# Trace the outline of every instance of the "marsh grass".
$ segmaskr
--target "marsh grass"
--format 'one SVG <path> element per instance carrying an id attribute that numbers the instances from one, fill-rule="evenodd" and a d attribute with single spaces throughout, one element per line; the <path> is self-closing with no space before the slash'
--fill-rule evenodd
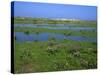
<path id="1" fill-rule="evenodd" d="M 46 49 L 49 55 L 51 54 L 55 55 L 59 50 L 59 47 L 56 45 L 59 43 L 55 42 L 54 43 L 55 39 L 50 39 L 52 40 L 48 41 L 47 48 L 48 49 Z"/>
<path id="2" fill-rule="evenodd" d="M 14 46 L 15 46 L 14 51 L 14 69 L 15 73 L 21 73 L 38 72 L 56 71 L 72 70 L 89 69 L 93 69 L 97 68 L 97 43 L 93 42 L 86 42 L 88 41 L 83 42 L 70 40 L 65 40 L 67 39 L 62 40 L 58 40 L 50 36 L 48 40 L 49 41 L 41 41 L 37 40 L 29 42 L 27 41 L 22 42 L 18 42 L 16 36 L 14 38 L 15 41 Z M 63 34 L 64 35 L 69 36 L 73 35 L 74 36 L 81 36 L 96 37 L 96 32 L 94 31 L 87 31 L 79 30 L 81 31 L 64 30 L 56 30 L 41 28 L 36 28 L 20 27 L 16 27 L 15 30 L 15 32 L 23 32 L 28 35 L 32 33 L 34 33 L 38 35 L 39 33 L 46 32 Z M 81 23 L 77 25 L 79 26 L 90 27 L 96 27 L 96 25 L 95 23 L 91 25 L 90 24 L 92 23 L 79 22 Z M 25 20 L 25 23 L 29 23 L 31 22 L 26 22 Z M 20 23 L 22 23 L 21 21 Z"/>
<path id="3" fill-rule="evenodd" d="M 70 36 L 72 34 L 71 31 L 66 32 L 62 33 L 66 36 Z"/>
<path id="4" fill-rule="evenodd" d="M 41 32 L 37 31 L 36 34 L 39 34 Z"/>
<path id="5" fill-rule="evenodd" d="M 34 39 L 34 42 L 38 42 L 37 38 L 35 41 Z"/>
<path id="6" fill-rule="evenodd" d="M 23 32 L 28 35 L 31 33 L 28 31 Z"/>
<path id="7" fill-rule="evenodd" d="M 15 30 L 15 32 L 24 32 L 33 34 L 33 33 L 37 34 L 45 32 L 52 33 L 57 33 L 62 34 L 68 36 L 72 36 L 70 35 L 75 36 L 84 36 L 82 35 L 86 36 L 91 37 L 96 37 L 97 36 L 96 32 L 88 31 L 83 30 L 85 31 L 82 30 L 80 31 L 66 30 L 55 30 L 43 28 L 32 28 L 22 27 L 24 28 L 20 27 L 16 27 Z"/>
<path id="8" fill-rule="evenodd" d="M 54 37 L 49 37 L 48 40 L 51 41 L 55 41 L 57 39 Z"/>
<path id="9" fill-rule="evenodd" d="M 94 48 L 96 51 L 96 43 L 95 46 L 91 43 L 89 42 L 79 42 L 68 40 L 57 40 L 55 41 L 51 41 L 39 42 L 41 41 L 33 42 L 26 42 L 20 43 L 16 41 L 15 44 L 16 45 L 15 48 L 15 71 L 16 73 L 33 72 L 41 72 L 48 71 L 69 70 L 88 69 L 92 69 L 97 67 L 97 61 L 96 56 L 97 56 L 96 54 L 98 53 L 93 52 Z M 92 47 L 91 48 L 91 49 L 88 48 Z"/>

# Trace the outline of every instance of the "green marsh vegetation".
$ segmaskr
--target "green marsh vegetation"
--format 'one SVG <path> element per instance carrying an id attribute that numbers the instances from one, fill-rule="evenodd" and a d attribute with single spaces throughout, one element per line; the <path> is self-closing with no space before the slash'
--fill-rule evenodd
<path id="1" fill-rule="evenodd" d="M 95 31 L 87 31 L 83 30 L 79 31 L 65 30 L 54 30 L 43 28 L 32 28 L 22 27 L 24 28 L 20 27 L 16 27 L 15 30 L 15 32 L 25 32 L 26 34 L 27 31 L 32 34 L 33 33 L 37 34 L 45 32 L 56 33 L 58 33 L 63 34 L 67 36 L 71 35 L 74 36 L 74 35 L 79 36 L 83 36 L 96 37 L 97 35 Z"/>
<path id="2" fill-rule="evenodd" d="M 15 73 L 20 73 L 37 72 L 41 72 L 54 71 L 73 70 L 90 69 L 96 69 L 97 67 L 97 42 L 79 41 L 69 40 L 65 39 L 61 40 L 57 40 L 57 39 L 51 36 L 47 41 L 41 41 L 37 40 L 33 41 L 27 41 L 21 42 L 17 41 L 17 37 L 15 35 L 14 42 L 14 69 Z M 68 36 L 82 36 L 95 37 L 97 36 L 96 31 L 88 31 L 82 30 L 78 31 L 68 30 L 55 30 L 43 28 L 36 28 L 20 27 L 16 27 L 14 30 L 14 32 L 23 32 L 28 35 L 29 34 L 39 34 L 45 32 L 60 34 L 62 34 Z M 41 26 L 44 22 L 50 24 L 50 25 L 55 24 L 65 24 L 66 26 L 66 22 L 68 24 L 78 24 L 78 26 L 93 27 L 97 28 L 96 27 L 96 22 L 84 21 L 73 22 L 69 21 L 59 21 L 44 19 L 38 18 L 18 18 L 18 17 L 14 19 L 14 23 L 17 24 L 26 24 L 33 23 L 33 25 L 36 24 L 41 24 Z"/>
<path id="3" fill-rule="evenodd" d="M 97 61 L 96 63 L 97 59 L 96 50 L 96 45 L 91 44 L 93 43 L 87 42 L 79 42 L 68 40 L 52 40 L 50 41 L 51 40 L 44 42 L 36 41 L 38 42 L 26 42 L 20 43 L 16 41 L 15 42 L 15 63 L 14 61 L 15 65 L 15 71 L 16 73 L 33 72 L 37 72 L 50 71 L 67 70 L 71 70 L 88 69 L 92 69 L 97 68 Z"/>
<path id="4" fill-rule="evenodd" d="M 14 24 L 38 24 L 36 25 L 41 24 L 41 25 L 44 24 L 51 24 L 49 25 L 56 24 L 54 25 L 59 24 L 65 24 L 63 25 L 70 24 L 78 24 L 76 25 L 81 26 L 82 25 L 83 26 L 87 26 L 96 27 L 97 22 L 96 21 L 92 21 L 80 20 L 72 21 L 74 20 L 54 20 L 47 18 L 32 18 L 28 17 L 30 18 L 26 17 L 28 18 L 24 17 L 23 18 L 21 17 L 16 17 L 11 19 L 14 19 Z"/>

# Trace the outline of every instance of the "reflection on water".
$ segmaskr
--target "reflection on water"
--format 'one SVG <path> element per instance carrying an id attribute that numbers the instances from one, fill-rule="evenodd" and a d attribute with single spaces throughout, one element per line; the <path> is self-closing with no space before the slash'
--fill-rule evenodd
<path id="1" fill-rule="evenodd" d="M 95 42 L 96 42 L 96 38 L 91 38 L 93 37 L 89 38 L 91 37 L 77 36 L 67 36 L 62 34 L 52 33 L 46 33 L 32 34 L 26 34 L 23 32 L 15 32 L 16 40 L 19 41 L 37 41 L 35 40 L 40 41 L 46 41 L 50 39 L 50 38 L 54 38 L 58 40 L 68 39 L 69 40 L 82 41 Z"/>

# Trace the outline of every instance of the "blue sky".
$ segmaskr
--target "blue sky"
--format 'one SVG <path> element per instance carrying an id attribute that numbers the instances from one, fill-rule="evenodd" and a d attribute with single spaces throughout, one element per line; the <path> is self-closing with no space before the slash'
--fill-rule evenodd
<path id="1" fill-rule="evenodd" d="M 74 5 L 60 4 L 56 4 L 42 3 L 28 2 L 22 2 L 16 1 L 18 2 L 14 2 L 14 15 L 15 17 L 19 16 L 22 17 L 26 17 L 41 18 L 64 18 L 71 19 L 75 18 L 73 19 L 89 20 L 97 20 L 97 7 L 95 6 L 86 6 Z"/>

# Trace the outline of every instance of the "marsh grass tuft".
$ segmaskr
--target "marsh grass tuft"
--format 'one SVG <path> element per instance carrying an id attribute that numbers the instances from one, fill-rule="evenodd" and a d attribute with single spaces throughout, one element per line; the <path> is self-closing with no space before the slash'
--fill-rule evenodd
<path id="1" fill-rule="evenodd" d="M 56 47 L 54 47 L 50 46 L 52 47 L 48 46 L 47 49 L 47 51 L 49 55 L 54 55 L 58 52 L 58 48 Z"/>
<path id="2" fill-rule="evenodd" d="M 56 54 L 59 50 L 59 46 L 57 45 L 58 43 L 57 42 L 49 41 L 47 45 L 47 49 L 46 49 L 49 54 L 54 54 L 52 55 Z"/>
<path id="3" fill-rule="evenodd" d="M 70 36 L 72 34 L 70 30 L 69 32 L 64 32 L 63 34 L 66 36 Z"/>
<path id="4" fill-rule="evenodd" d="M 34 42 L 38 42 L 37 38 L 35 41 L 34 39 Z"/>
<path id="5" fill-rule="evenodd" d="M 53 37 L 51 37 L 47 40 L 51 41 L 55 41 L 57 39 Z"/>
<path id="6" fill-rule="evenodd" d="M 60 70 L 65 70 L 66 69 L 66 65 L 69 63 L 66 64 L 66 61 L 56 61 L 55 63 L 54 61 L 55 67 L 55 69 L 59 71 Z"/>
<path id="7" fill-rule="evenodd" d="M 25 31 L 24 33 L 28 35 L 30 34 L 30 31 Z"/>
<path id="8" fill-rule="evenodd" d="M 97 45 L 97 43 L 95 42 L 91 43 L 94 45 Z"/>
<path id="9" fill-rule="evenodd" d="M 36 34 L 39 34 L 41 32 L 37 31 L 36 30 Z"/>

